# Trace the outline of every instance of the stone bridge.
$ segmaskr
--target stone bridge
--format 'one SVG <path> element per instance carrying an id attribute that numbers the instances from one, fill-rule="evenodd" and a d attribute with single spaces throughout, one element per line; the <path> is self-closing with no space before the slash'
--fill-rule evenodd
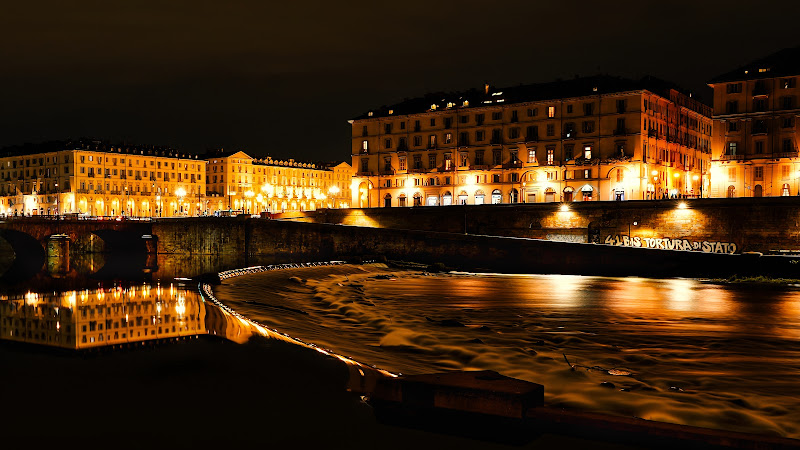
<path id="1" fill-rule="evenodd" d="M 109 220 L 73 219 L 61 220 L 31 217 L 0 220 L 0 254 L 25 255 L 29 257 L 43 256 L 47 254 L 59 254 L 62 250 L 79 253 L 94 253 L 112 251 L 147 252 L 151 238 L 151 223 L 147 221 L 126 220 L 122 221 Z"/>

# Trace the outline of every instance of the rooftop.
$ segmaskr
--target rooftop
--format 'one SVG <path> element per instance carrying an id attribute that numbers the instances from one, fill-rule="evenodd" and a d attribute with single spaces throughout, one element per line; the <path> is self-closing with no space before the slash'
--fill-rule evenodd
<path id="1" fill-rule="evenodd" d="M 577 77 L 573 79 L 500 88 L 485 85 L 483 89 L 471 89 L 466 91 L 430 93 L 418 98 L 408 99 L 396 104 L 383 106 L 358 116 L 354 120 L 429 112 L 435 110 L 458 109 L 503 104 L 512 104 L 536 101 L 561 99 L 640 90 L 647 90 L 670 99 L 669 91 L 674 90 L 686 96 L 692 96 L 676 85 L 654 77 L 646 77 L 636 80 L 607 75 L 596 75 L 587 77 Z"/>
<path id="2" fill-rule="evenodd" d="M 753 61 L 733 70 L 717 76 L 708 81 L 709 85 L 726 82 L 779 77 L 786 76 L 800 75 L 800 46 L 785 48 L 767 56 Z"/>
<path id="3" fill-rule="evenodd" d="M 19 156 L 68 150 L 83 150 L 127 154 L 134 154 L 150 156 L 192 159 L 198 159 L 197 155 L 165 146 L 145 145 L 115 144 L 108 141 L 86 138 L 71 140 L 56 140 L 39 143 L 27 143 L 19 145 L 5 147 L 0 150 L 0 157 Z"/>

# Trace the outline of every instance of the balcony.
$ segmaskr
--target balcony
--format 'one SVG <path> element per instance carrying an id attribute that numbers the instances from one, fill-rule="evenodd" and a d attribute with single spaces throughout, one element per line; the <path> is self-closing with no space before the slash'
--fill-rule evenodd
<path id="1" fill-rule="evenodd" d="M 757 86 L 753 89 L 752 93 L 753 97 L 766 97 L 770 94 L 765 86 Z"/>
<path id="2" fill-rule="evenodd" d="M 720 156 L 720 160 L 725 161 L 745 160 L 745 155 L 739 154 L 723 154 L 721 155 Z"/>
<path id="3" fill-rule="evenodd" d="M 518 161 L 509 162 L 502 165 L 502 168 L 505 169 L 521 168 L 524 166 L 523 165 L 522 161 L 516 160 Z"/>
<path id="4" fill-rule="evenodd" d="M 790 152 L 784 152 L 775 154 L 775 158 L 794 158 L 798 157 L 798 151 L 792 151 Z"/>

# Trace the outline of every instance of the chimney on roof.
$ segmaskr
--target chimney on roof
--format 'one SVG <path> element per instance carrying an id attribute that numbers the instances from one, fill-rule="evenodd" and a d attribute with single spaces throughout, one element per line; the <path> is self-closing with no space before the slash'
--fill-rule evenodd
<path id="1" fill-rule="evenodd" d="M 484 87 L 485 94 L 487 95 L 489 94 L 489 90 L 490 86 L 488 82 L 485 82 Z"/>

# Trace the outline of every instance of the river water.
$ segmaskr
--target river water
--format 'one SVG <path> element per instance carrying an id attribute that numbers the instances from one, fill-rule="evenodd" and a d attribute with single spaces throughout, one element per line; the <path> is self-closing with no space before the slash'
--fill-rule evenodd
<path id="1" fill-rule="evenodd" d="M 213 289 L 216 296 L 234 310 L 268 327 L 368 364 L 400 374 L 415 374 L 449 370 L 486 369 L 544 385 L 547 405 L 708 427 L 800 438 L 800 287 L 789 285 L 721 284 L 699 279 L 661 279 L 453 273 L 430 274 L 417 270 L 392 269 L 381 265 L 344 265 L 271 271 L 227 279 Z M 126 311 L 96 307 L 113 301 L 142 309 L 143 321 L 128 330 L 163 337 L 208 333 L 231 326 L 201 322 L 194 285 L 182 286 L 174 279 L 265 262 L 160 256 L 156 264 L 139 267 L 92 257 L 73 262 L 67 273 L 38 272 L 26 279 L 6 280 L 0 285 L 0 311 L 8 317 L 34 311 L 59 315 L 60 310 L 78 311 L 88 325 L 93 308 L 107 315 L 95 322 L 115 325 Z M 100 344 L 89 339 L 95 330 L 77 330 L 72 341 L 49 344 L 77 349 Z M 42 319 L 43 329 L 31 330 L 39 340 L 61 336 L 46 327 L 60 327 L 61 319 Z M 133 339 L 132 334 L 115 336 L 115 340 Z M 41 343 L 29 336 L 13 338 Z"/>
<path id="2" fill-rule="evenodd" d="M 448 370 L 487 369 L 544 385 L 546 404 L 720 429 L 800 437 L 800 290 L 797 286 L 724 284 L 694 279 L 615 278 L 554 275 L 517 275 L 457 273 L 435 274 L 387 269 L 376 266 L 344 266 L 329 270 L 303 269 L 249 275 L 225 281 L 214 290 L 222 301 L 262 323 L 356 359 L 396 373 L 413 374 Z"/>

